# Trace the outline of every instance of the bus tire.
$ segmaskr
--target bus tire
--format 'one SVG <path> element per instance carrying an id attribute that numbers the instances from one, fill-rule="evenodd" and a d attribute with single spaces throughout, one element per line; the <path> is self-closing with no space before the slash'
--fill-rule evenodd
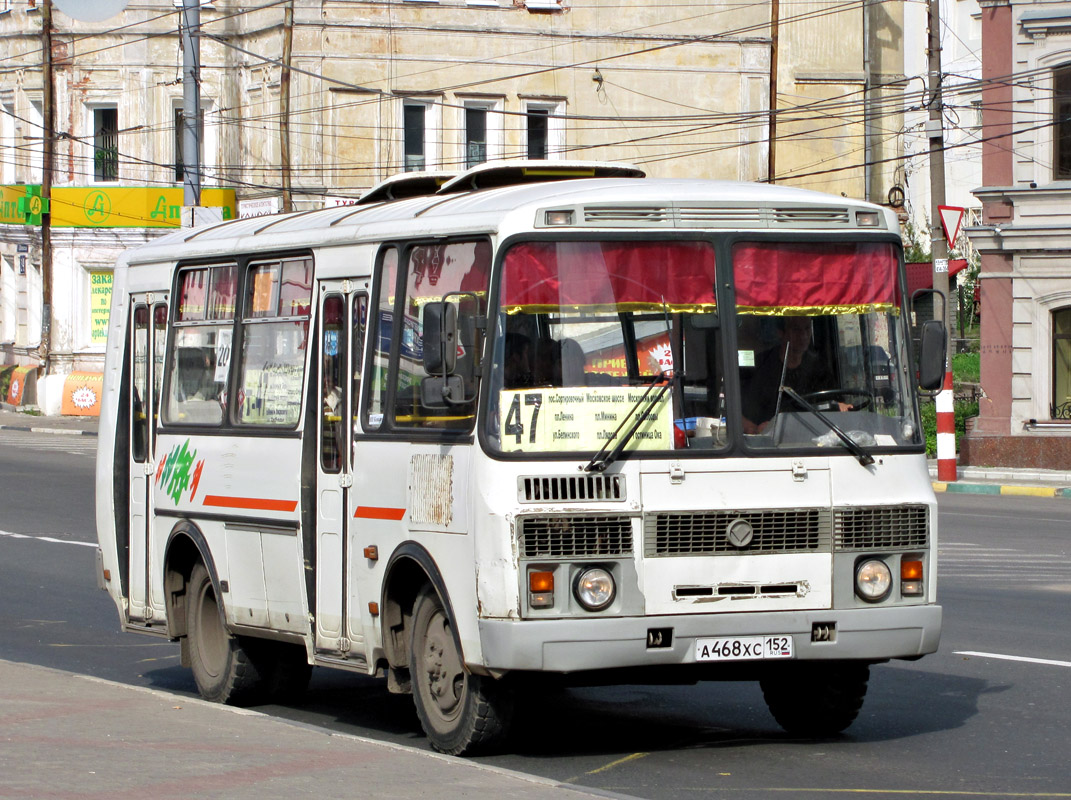
<path id="1" fill-rule="evenodd" d="M 790 669 L 780 670 L 761 679 L 760 683 L 766 703 L 773 717 L 785 731 L 794 735 L 809 737 L 825 737 L 839 734 L 851 725 L 861 709 L 868 688 L 869 664 L 856 662 L 813 662 L 793 665 Z"/>
<path id="2" fill-rule="evenodd" d="M 507 734 L 513 711 L 513 696 L 508 687 L 491 678 L 472 674 L 465 670 L 453 633 L 451 621 L 438 594 L 432 588 L 425 588 L 415 601 L 412 622 L 410 661 L 414 703 L 419 720 L 432 746 L 439 751 L 453 756 L 490 751 L 501 745 Z"/>
<path id="3" fill-rule="evenodd" d="M 198 562 L 192 570 L 187 591 L 190 599 L 187 626 L 191 667 L 199 693 L 206 700 L 234 705 L 241 705 L 254 701 L 261 682 L 261 675 L 240 640 L 226 629 L 210 575 L 203 565 Z"/>

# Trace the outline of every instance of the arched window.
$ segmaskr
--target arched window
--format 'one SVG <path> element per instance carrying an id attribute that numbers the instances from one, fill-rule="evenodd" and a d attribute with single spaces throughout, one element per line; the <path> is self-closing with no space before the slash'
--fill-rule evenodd
<path id="1" fill-rule="evenodd" d="M 1071 419 L 1071 308 L 1064 308 L 1052 312 L 1052 345 L 1053 361 L 1052 384 L 1053 390 L 1051 411 L 1053 419 Z"/>

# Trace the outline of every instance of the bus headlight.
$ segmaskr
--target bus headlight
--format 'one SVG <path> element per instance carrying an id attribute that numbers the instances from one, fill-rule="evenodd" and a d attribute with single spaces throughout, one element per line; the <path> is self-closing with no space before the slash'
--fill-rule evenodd
<path id="1" fill-rule="evenodd" d="M 891 570 L 885 562 L 877 559 L 872 559 L 861 562 L 856 569 L 856 592 L 859 597 L 870 602 L 876 602 L 884 599 L 889 593 L 892 583 Z"/>
<path id="2" fill-rule="evenodd" d="M 578 602 L 588 611 L 600 611 L 606 608 L 613 602 L 616 592 L 615 582 L 610 572 L 602 568 L 588 568 L 579 573 L 574 584 L 574 594 Z"/>

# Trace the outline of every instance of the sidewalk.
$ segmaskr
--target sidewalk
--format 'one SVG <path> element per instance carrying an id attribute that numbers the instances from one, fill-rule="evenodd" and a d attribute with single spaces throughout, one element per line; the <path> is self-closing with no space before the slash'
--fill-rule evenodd
<path id="1" fill-rule="evenodd" d="M 957 479 L 954 483 L 937 481 L 937 462 L 932 458 L 929 462 L 929 469 L 935 492 L 1012 495 L 1071 499 L 1071 472 L 1053 470 L 993 467 L 957 466 Z"/>
<path id="2" fill-rule="evenodd" d="M 43 433 L 97 436 L 99 421 L 99 417 L 67 416 L 46 416 L 17 411 L 15 406 L 0 402 L 0 430 L 19 430 Z"/>
<path id="3" fill-rule="evenodd" d="M 323 730 L 245 710 L 40 667 L 0 660 L 0 798 L 62 798 L 66 800 L 121 800 L 209 798 L 232 800 L 291 800 L 302 797 L 407 798 L 509 798 L 513 800 L 579 800 L 624 796 L 578 789 L 547 779 L 495 768 L 480 763 Z"/>

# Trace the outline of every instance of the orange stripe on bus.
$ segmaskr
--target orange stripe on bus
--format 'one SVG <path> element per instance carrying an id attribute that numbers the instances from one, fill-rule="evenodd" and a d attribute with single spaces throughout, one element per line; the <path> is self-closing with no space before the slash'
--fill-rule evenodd
<path id="1" fill-rule="evenodd" d="M 402 520 L 405 514 L 405 509 L 378 507 L 358 506 L 353 517 L 357 518 L 398 521 Z"/>
<path id="2" fill-rule="evenodd" d="M 203 502 L 204 506 L 272 511 L 293 512 L 297 506 L 297 501 L 256 498 L 205 495 Z"/>

